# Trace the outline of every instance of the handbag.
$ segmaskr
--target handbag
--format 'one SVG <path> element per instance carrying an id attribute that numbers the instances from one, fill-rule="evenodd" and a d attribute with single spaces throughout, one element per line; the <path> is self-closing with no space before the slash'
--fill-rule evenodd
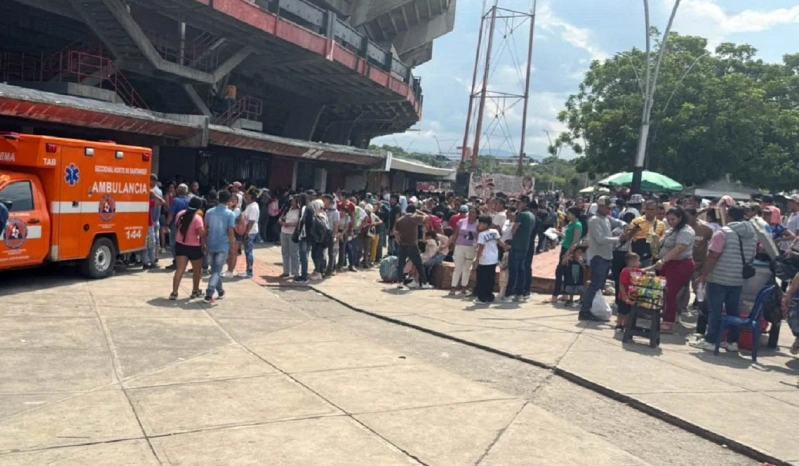
<path id="1" fill-rule="evenodd" d="M 738 237 L 740 252 L 742 260 L 743 265 L 742 272 L 744 279 L 750 279 L 756 275 L 756 270 L 752 264 L 752 262 L 748 262 L 746 261 L 742 244 L 742 240 L 739 234 L 735 233 Z"/>

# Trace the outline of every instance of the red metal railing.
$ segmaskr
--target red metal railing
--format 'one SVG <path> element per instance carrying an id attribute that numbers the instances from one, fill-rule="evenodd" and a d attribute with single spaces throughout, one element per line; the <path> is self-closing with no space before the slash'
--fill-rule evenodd
<path id="1" fill-rule="evenodd" d="M 244 96 L 238 100 L 225 112 L 214 119 L 213 123 L 219 125 L 228 126 L 239 119 L 256 120 L 263 114 L 263 100 L 247 96 Z"/>
<path id="2" fill-rule="evenodd" d="M 5 81 L 55 81 L 60 82 L 67 81 L 87 84 L 93 87 L 100 86 L 107 87 L 116 92 L 127 105 L 140 108 L 148 108 L 144 101 L 111 59 L 103 55 L 102 51 L 98 54 L 75 50 L 63 50 L 47 58 L 41 53 L 36 54 L 7 52 L 0 54 L 0 74 Z"/>
<path id="3" fill-rule="evenodd" d="M 83 52 L 73 50 L 68 52 L 68 73 L 78 78 L 78 82 L 82 82 L 88 79 L 96 79 L 109 85 L 120 97 L 129 106 L 147 109 L 148 107 L 142 98 L 111 59 Z"/>

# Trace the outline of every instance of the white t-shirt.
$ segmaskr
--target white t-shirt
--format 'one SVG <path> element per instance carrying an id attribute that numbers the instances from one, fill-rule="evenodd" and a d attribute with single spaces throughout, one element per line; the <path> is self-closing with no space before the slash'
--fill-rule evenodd
<path id="1" fill-rule="evenodd" d="M 510 221 L 511 220 L 506 220 L 503 225 L 501 238 L 503 242 L 507 243 L 511 241 L 513 237 L 513 230 L 514 222 Z"/>
<path id="2" fill-rule="evenodd" d="M 492 217 L 492 224 L 497 226 L 502 229 L 507 219 L 507 215 L 504 211 L 494 214 Z"/>
<path id="3" fill-rule="evenodd" d="M 498 231 L 494 229 L 488 229 L 478 234 L 477 245 L 483 245 L 483 250 L 478 263 L 481 265 L 496 265 L 498 262 L 498 242 L 500 238 L 500 235 Z"/>
<path id="4" fill-rule="evenodd" d="M 254 222 L 254 223 L 250 231 L 250 235 L 258 234 L 259 232 L 258 224 L 260 215 L 260 210 L 259 206 L 257 202 L 252 202 L 247 205 L 245 209 L 244 214 L 248 222 Z"/>
<path id="5" fill-rule="evenodd" d="M 282 233 L 291 235 L 295 232 L 300 216 L 300 209 L 291 209 L 285 214 L 284 225 L 280 228 Z M 286 224 L 294 224 L 293 226 L 289 226 L 285 225 Z"/>

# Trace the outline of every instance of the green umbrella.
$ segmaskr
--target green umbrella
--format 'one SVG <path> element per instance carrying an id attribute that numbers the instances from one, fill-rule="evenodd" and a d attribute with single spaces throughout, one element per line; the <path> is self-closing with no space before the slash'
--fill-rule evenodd
<path id="1" fill-rule="evenodd" d="M 644 170 L 642 176 L 641 190 L 649 192 L 678 192 L 684 190 L 681 184 L 666 176 L 658 173 Z M 632 187 L 633 172 L 622 172 L 610 176 L 596 183 L 601 186 L 605 186 L 613 188 L 624 187 Z"/>

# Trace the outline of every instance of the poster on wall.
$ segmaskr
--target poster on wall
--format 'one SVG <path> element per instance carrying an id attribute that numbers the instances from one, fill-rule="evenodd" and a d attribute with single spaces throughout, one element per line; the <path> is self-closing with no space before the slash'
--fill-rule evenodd
<path id="1" fill-rule="evenodd" d="M 503 193 L 509 197 L 517 197 L 523 195 L 533 196 L 535 186 L 535 179 L 528 176 L 522 176 L 499 174 L 487 174 L 475 172 L 471 174 L 469 185 L 469 197 L 474 196 L 485 199 L 493 197 L 497 193 Z"/>
<path id="2" fill-rule="evenodd" d="M 425 192 L 432 193 L 436 192 L 441 193 L 448 192 L 452 190 L 452 183 L 449 181 L 427 181 L 423 182 L 416 182 L 416 192 Z"/>

